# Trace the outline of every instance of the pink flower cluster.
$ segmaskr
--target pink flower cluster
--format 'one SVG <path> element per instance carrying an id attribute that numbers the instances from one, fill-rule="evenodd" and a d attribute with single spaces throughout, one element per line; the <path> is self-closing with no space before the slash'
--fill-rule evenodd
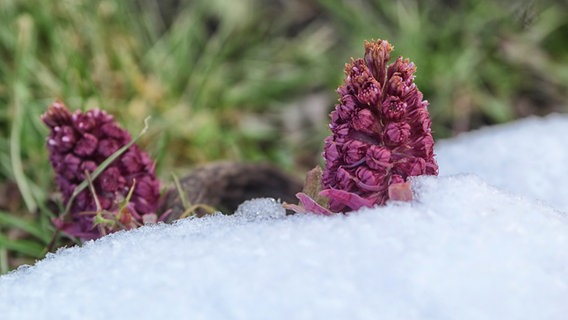
<path id="1" fill-rule="evenodd" d="M 408 199 L 410 191 L 407 181 L 408 177 L 422 175 L 437 175 L 438 167 L 434 158 L 433 147 L 434 143 L 430 128 L 431 124 L 427 108 L 428 104 L 414 82 L 415 65 L 407 59 L 400 57 L 387 66 L 393 47 L 385 40 L 365 42 L 365 59 L 352 60 L 345 68 L 345 83 L 338 88 L 339 101 L 331 115 L 331 135 L 325 139 L 324 157 L 326 164 L 322 179 L 323 190 L 320 194 L 328 198 L 328 209 L 333 212 L 344 212 L 366 206 L 383 205 L 390 198 L 402 200 Z"/>
<path id="2" fill-rule="evenodd" d="M 154 164 L 147 154 L 141 151 L 136 145 L 132 145 L 106 168 L 92 183 L 95 195 L 89 188 L 85 188 L 74 200 L 70 208 L 70 215 L 64 219 L 55 219 L 54 223 L 61 230 L 70 235 L 84 239 L 93 239 L 122 228 L 128 229 L 141 224 L 145 214 L 155 214 L 159 197 L 159 182 L 155 175 Z M 42 115 L 42 120 L 51 129 L 47 142 L 51 163 L 56 173 L 56 181 L 66 204 L 70 201 L 75 188 L 87 178 L 86 172 L 90 174 L 108 157 L 131 141 L 131 135 L 116 124 L 112 116 L 103 111 L 96 109 L 85 112 L 78 111 L 71 113 L 62 102 L 58 101 L 51 105 L 47 112 Z M 96 211 L 102 209 L 106 213 L 105 218 L 109 218 L 108 213 L 117 218 L 117 225 L 95 224 Z M 124 204 L 132 188 L 132 194 L 128 203 Z M 97 208 L 95 196 L 100 204 L 101 208 Z"/>

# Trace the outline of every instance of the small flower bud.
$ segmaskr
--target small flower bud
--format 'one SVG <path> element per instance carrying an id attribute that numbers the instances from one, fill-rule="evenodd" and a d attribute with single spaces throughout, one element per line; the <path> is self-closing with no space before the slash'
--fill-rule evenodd
<path id="1" fill-rule="evenodd" d="M 384 131 L 384 135 L 385 143 L 391 146 L 395 146 L 403 144 L 407 140 L 410 135 L 410 131 L 411 127 L 408 123 L 400 122 L 394 123 L 390 122 L 386 127 Z"/>
<path id="2" fill-rule="evenodd" d="M 371 145 L 367 150 L 365 158 L 366 163 L 369 168 L 376 170 L 384 170 L 391 165 L 391 152 L 388 148 L 375 145 Z"/>
<path id="3" fill-rule="evenodd" d="M 352 121 L 352 125 L 353 129 L 370 135 L 374 135 L 378 130 L 378 123 L 376 119 L 371 110 L 367 109 L 360 109 L 357 113 L 353 115 Z"/>
<path id="4" fill-rule="evenodd" d="M 356 140 L 350 140 L 345 144 L 344 143 L 343 147 L 344 160 L 345 164 L 350 165 L 356 164 L 361 162 L 365 156 L 368 146 L 364 143 L 360 141 Z"/>

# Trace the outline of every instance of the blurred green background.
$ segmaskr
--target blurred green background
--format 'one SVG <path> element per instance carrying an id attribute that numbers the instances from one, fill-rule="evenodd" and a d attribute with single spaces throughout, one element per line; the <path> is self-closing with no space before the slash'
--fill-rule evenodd
<path id="1" fill-rule="evenodd" d="M 43 256 L 53 233 L 50 223 L 49 199 L 56 190 L 44 145 L 47 130 L 38 118 L 57 97 L 63 99 L 70 109 L 102 108 L 115 115 L 122 125 L 135 134 L 142 128 L 144 117 L 151 116 L 150 133 L 143 136 L 140 143 L 158 162 L 158 174 L 166 181 L 171 172 L 184 172 L 193 166 L 215 160 L 269 161 L 298 176 L 321 161 L 322 140 L 327 134 L 328 115 L 337 99 L 335 89 L 342 81 L 344 64 L 352 57 L 362 57 L 364 39 L 388 39 L 395 47 L 394 56 L 402 55 L 414 61 L 418 67 L 416 82 L 429 101 L 435 138 L 444 138 L 482 126 L 506 122 L 529 115 L 568 111 L 568 4 L 564 1 L 514 1 L 436 0 L 432 1 L 330 0 L 166 0 L 82 1 L 2 0 L 0 4 L 0 206 L 0 273 Z"/>

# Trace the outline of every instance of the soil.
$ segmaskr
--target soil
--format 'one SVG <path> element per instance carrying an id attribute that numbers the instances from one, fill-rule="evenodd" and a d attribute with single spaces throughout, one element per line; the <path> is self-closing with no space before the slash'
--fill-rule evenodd
<path id="1" fill-rule="evenodd" d="M 228 214 L 233 213 L 242 202 L 255 198 L 268 197 L 291 203 L 298 203 L 295 194 L 302 190 L 302 182 L 298 179 L 272 165 L 264 163 L 260 164 L 231 162 L 217 162 L 199 167 L 180 180 L 180 184 L 187 201 L 192 205 L 205 204 Z M 185 210 L 180 197 L 180 192 L 173 185 L 166 194 L 162 209 L 171 211 L 166 222 L 170 222 L 179 218 Z"/>

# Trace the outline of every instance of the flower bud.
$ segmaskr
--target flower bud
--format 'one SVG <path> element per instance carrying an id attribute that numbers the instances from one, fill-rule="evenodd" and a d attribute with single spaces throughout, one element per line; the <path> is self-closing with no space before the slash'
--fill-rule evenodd
<path id="1" fill-rule="evenodd" d="M 402 144 L 407 140 L 410 135 L 410 131 L 411 127 L 408 123 L 400 122 L 392 123 L 388 123 L 384 131 L 384 140 L 387 145 L 395 147 Z"/>
<path id="2" fill-rule="evenodd" d="M 329 198 L 329 209 L 333 211 L 355 210 L 362 206 L 383 205 L 391 195 L 397 200 L 407 200 L 411 194 L 407 181 L 408 177 L 425 174 L 436 175 L 439 170 L 433 153 L 434 142 L 430 131 L 431 122 L 427 110 L 428 102 L 422 100 L 423 96 L 414 83 L 415 64 L 399 56 L 392 64 L 387 65 L 393 47 L 385 40 L 365 42 L 365 59 L 352 59 L 345 69 L 345 82 L 338 88 L 339 102 L 332 113 L 330 126 L 331 134 L 325 141 L 324 156 L 326 164 L 322 180 L 323 193 Z"/>
<path id="3" fill-rule="evenodd" d="M 140 225 L 144 214 L 155 214 L 159 196 L 159 184 L 154 171 L 154 164 L 145 152 L 140 151 L 134 144 L 103 170 L 99 176 L 92 180 L 92 188 L 84 188 L 71 203 L 69 217 L 54 219 L 56 227 L 68 234 L 83 239 L 93 239 L 122 228 L 130 228 Z M 50 154 L 50 161 L 56 173 L 56 180 L 66 205 L 72 200 L 72 195 L 76 187 L 86 180 L 86 172 L 91 175 L 102 162 L 132 140 L 130 134 L 115 123 L 113 117 L 103 111 L 96 109 L 83 112 L 78 111 L 71 113 L 60 100 L 51 105 L 47 112 L 42 115 L 42 121 L 51 129 L 47 141 L 47 147 Z M 94 216 L 104 209 L 106 214 L 115 216 L 118 222 L 129 221 L 128 225 L 120 224 L 116 226 L 95 225 Z M 129 203 L 123 204 L 132 188 L 135 188 Z M 98 200 L 101 208 L 96 208 Z M 118 212 L 122 209 L 129 212 Z"/>

